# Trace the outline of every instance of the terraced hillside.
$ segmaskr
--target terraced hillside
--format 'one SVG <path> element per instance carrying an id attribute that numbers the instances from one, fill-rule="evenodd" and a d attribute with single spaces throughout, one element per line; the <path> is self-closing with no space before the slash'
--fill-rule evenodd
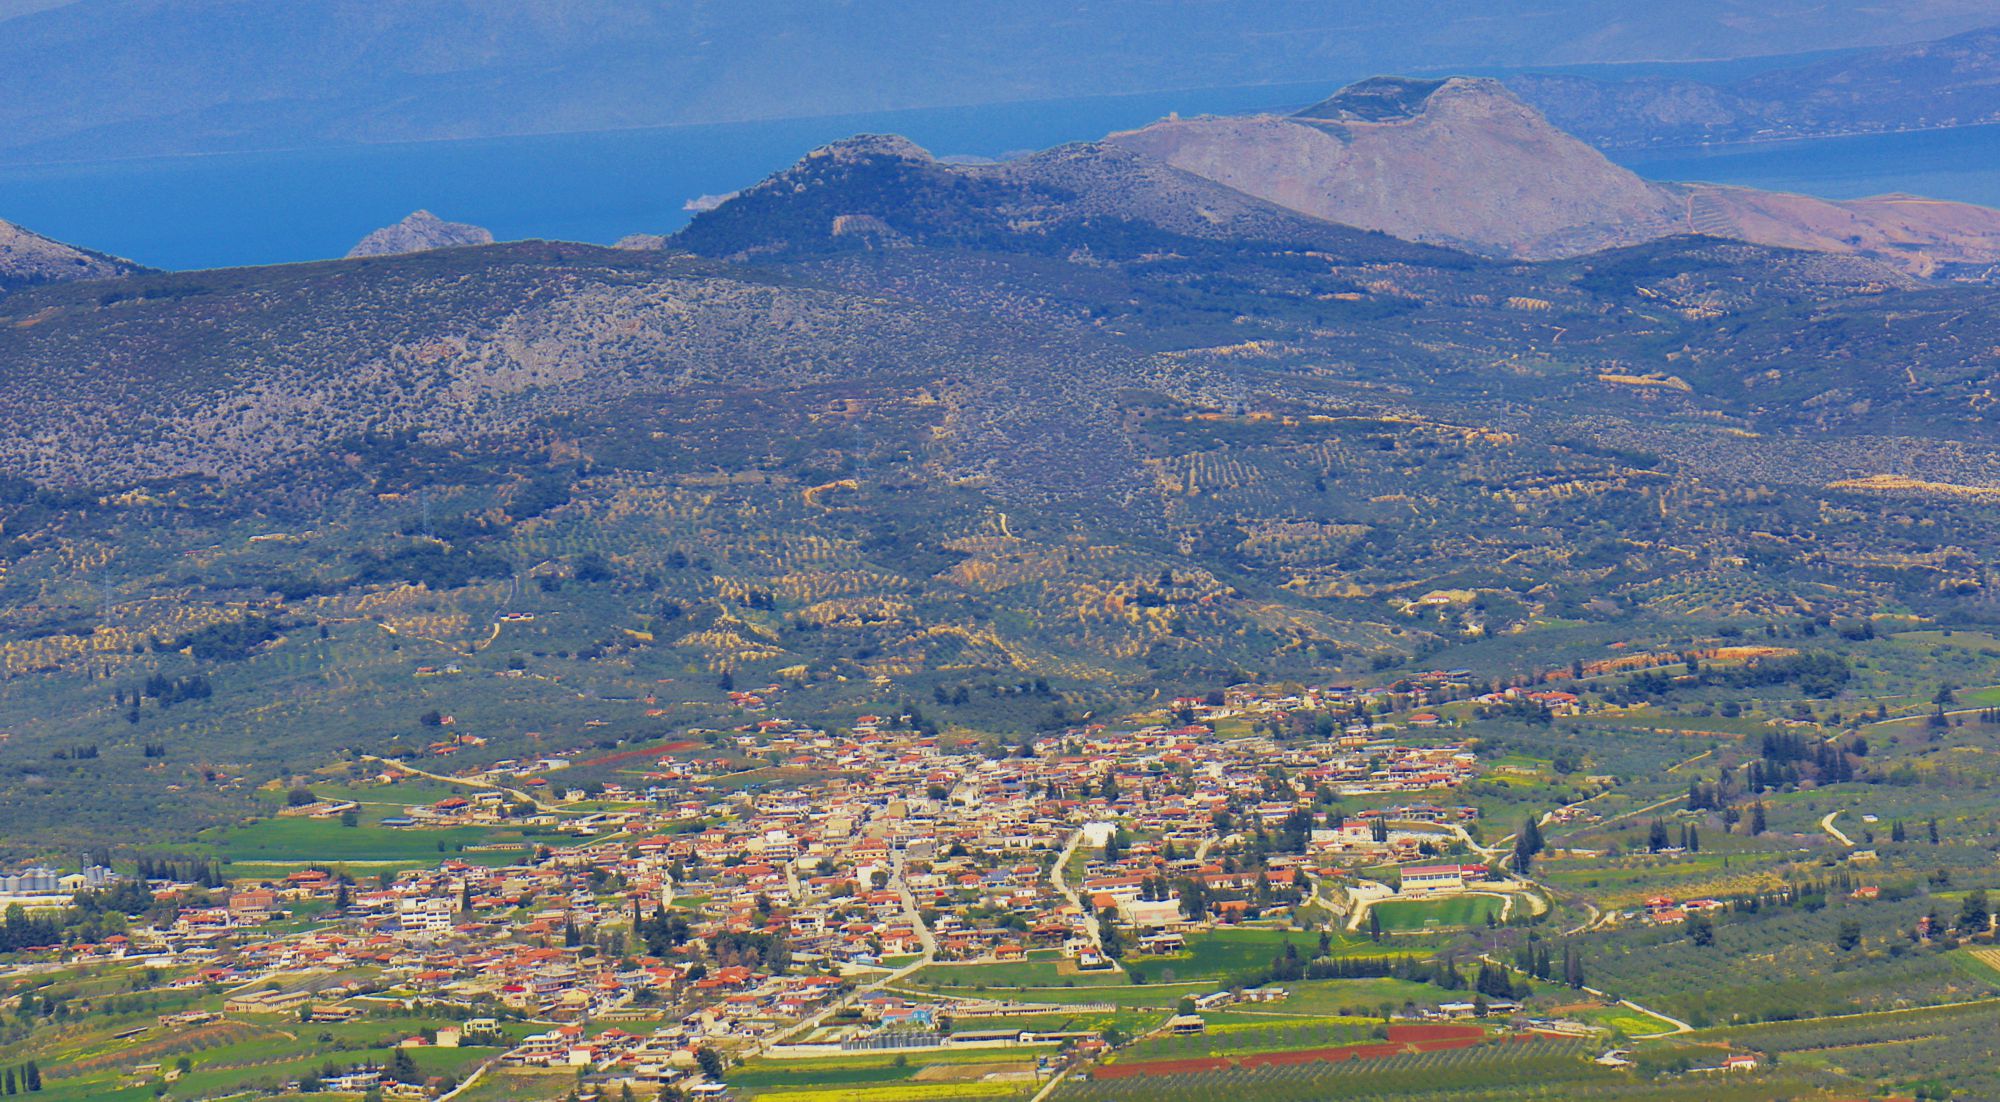
<path id="1" fill-rule="evenodd" d="M 0 524 L 0 828 L 25 851 L 109 838 L 170 837 L 241 812 L 255 784 L 338 756 L 424 743 L 446 715 L 491 758 L 622 744 L 749 717 L 731 691 L 772 686 L 788 712 L 838 718 L 915 704 L 929 723 L 969 739 L 1007 739 L 1106 707 L 1244 676 L 1330 680 L 1447 661 L 1462 647 L 1526 668 L 1534 651 L 1641 630 L 1669 636 L 1732 621 L 1904 612 L 1974 623 L 1992 618 L 1994 520 L 1985 504 L 2000 471 L 1988 410 L 1996 299 L 1989 289 L 1923 284 L 1873 262 L 1686 237 L 1544 265 L 1488 260 L 1310 220 L 1111 148 L 1078 146 L 1005 167 L 942 166 L 906 144 L 874 138 L 830 149 L 709 213 L 657 252 L 527 243 L 282 268 L 167 275 L 29 288 L 1 297 Z"/>

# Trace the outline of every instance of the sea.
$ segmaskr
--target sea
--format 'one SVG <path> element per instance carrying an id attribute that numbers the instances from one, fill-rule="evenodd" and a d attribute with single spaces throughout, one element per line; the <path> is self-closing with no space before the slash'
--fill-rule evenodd
<path id="1" fill-rule="evenodd" d="M 500 239 L 544 238 L 609 243 L 632 233 L 672 233 L 704 200 L 750 185 L 830 141 L 861 133 L 901 133 L 941 157 L 1002 158 L 1143 125 L 1167 115 L 1226 114 L 1292 110 L 1330 94 L 1342 81 L 1151 92 L 1143 94 L 768 121 L 550 135 L 83 162 L 0 165 L 0 217 L 49 236 L 163 269 L 202 269 L 340 257 L 361 236 L 422 207 L 444 218 L 486 226 Z M 1843 198 L 1898 192 L 2000 206 L 2000 125 L 1945 130 L 1618 154 L 1616 159 L 1648 178 L 1737 184 Z"/>

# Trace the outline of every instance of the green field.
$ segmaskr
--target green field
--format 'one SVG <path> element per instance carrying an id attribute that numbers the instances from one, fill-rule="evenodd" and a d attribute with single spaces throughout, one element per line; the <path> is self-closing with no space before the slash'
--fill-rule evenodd
<path id="1" fill-rule="evenodd" d="M 1379 916 L 1383 930 L 1398 933 L 1453 928 L 1466 928 L 1486 925 L 1489 918 L 1498 921 L 1504 902 L 1492 896 L 1476 895 L 1452 895 L 1436 899 L 1416 900 L 1392 900 L 1375 904 L 1369 909 L 1372 915 Z"/>
<path id="2" fill-rule="evenodd" d="M 1125 973 L 1109 969 L 1078 971 L 1058 960 L 1025 960 L 966 964 L 932 964 L 912 975 L 906 982 L 914 986 L 934 988 L 1048 988 L 1126 986 L 1132 982 Z"/>
<path id="3" fill-rule="evenodd" d="M 1149 982 L 1162 983 L 1223 980 L 1270 968 L 1274 959 L 1282 955 L 1288 943 L 1303 957 L 1310 958 L 1318 954 L 1318 934 L 1312 932 L 1246 928 L 1235 928 L 1189 934 L 1186 952 L 1159 956 L 1130 956 L 1124 962 L 1128 970 L 1142 971 Z M 1369 944 L 1335 936 L 1333 952 Z"/>
<path id="4" fill-rule="evenodd" d="M 239 827 L 228 827 L 205 833 L 203 837 L 227 863 L 276 865 L 318 863 L 435 863 L 460 854 L 464 847 L 519 842 L 524 852 L 534 844 L 518 829 L 474 826 L 432 829 L 390 828 L 372 825 L 342 826 L 338 819 L 272 818 Z"/>

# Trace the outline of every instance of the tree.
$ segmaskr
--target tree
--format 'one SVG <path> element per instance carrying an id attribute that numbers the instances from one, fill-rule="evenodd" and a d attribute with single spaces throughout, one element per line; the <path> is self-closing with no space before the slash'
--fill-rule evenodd
<path id="1" fill-rule="evenodd" d="M 417 1084 L 422 1082 L 422 1075 L 413 1058 L 406 1048 L 398 1047 L 394 1051 L 388 1066 L 384 1073 L 385 1077 L 401 1083 Z"/>
<path id="2" fill-rule="evenodd" d="M 1844 952 L 1853 950 L 1859 946 L 1861 939 L 1861 927 L 1857 921 L 1849 920 L 1841 922 L 1836 939 L 1836 945 L 1838 949 Z"/>
<path id="3" fill-rule="evenodd" d="M 1765 805 L 1760 801 L 1753 805 L 1750 821 L 1750 834 L 1757 837 L 1767 831 L 1767 819 Z"/>
<path id="4" fill-rule="evenodd" d="M 1715 937 L 1713 923 L 1706 915 L 1692 914 L 1687 917 L 1684 927 L 1692 943 L 1700 948 L 1714 945 Z"/>
<path id="5" fill-rule="evenodd" d="M 37 1061 L 30 1060 L 25 1063 L 24 1073 L 27 1089 L 32 1092 L 38 1092 L 43 1089 L 42 1078 Z"/>
<path id="6" fill-rule="evenodd" d="M 1119 959 L 1123 956 L 1124 948 L 1122 936 L 1116 924 L 1117 913 L 1115 908 L 1107 907 L 1101 910 L 1098 916 L 1099 939 L 1105 956 L 1113 960 Z"/>
<path id="7" fill-rule="evenodd" d="M 695 1054 L 696 1062 L 702 1073 L 709 1080 L 719 1082 L 723 1079 L 725 1064 L 723 1057 L 716 1049 L 708 1045 L 703 1045 L 698 1048 Z"/>
<path id="8" fill-rule="evenodd" d="M 1192 878 L 1187 878 L 1180 881 L 1177 887 L 1181 913 L 1190 921 L 1199 921 L 1207 916 L 1208 905 L 1205 886 L 1199 881 Z"/>
<path id="9" fill-rule="evenodd" d="M 1968 893 L 1964 899 L 1957 929 L 1966 934 L 1976 934 L 1986 931 L 1991 923 L 1991 907 L 1987 890 L 1977 889 Z"/>
<path id="10" fill-rule="evenodd" d="M 1534 858 L 1545 848 L 1545 842 L 1537 821 L 1532 814 L 1523 819 L 1522 827 L 1517 833 L 1514 847 L 1517 871 L 1524 875 L 1530 872 Z"/>

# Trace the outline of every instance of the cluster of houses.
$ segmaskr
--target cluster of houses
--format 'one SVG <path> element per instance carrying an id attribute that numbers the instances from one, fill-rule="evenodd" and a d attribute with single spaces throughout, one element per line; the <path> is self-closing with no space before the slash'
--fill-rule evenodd
<path id="1" fill-rule="evenodd" d="M 1646 921 L 1656 925 L 1675 925 L 1685 922 L 1690 915 L 1719 911 L 1726 909 L 1726 903 L 1712 898 L 1701 898 L 1678 900 L 1665 896 L 1647 898 L 1643 906 L 1643 914 Z"/>
<path id="2" fill-rule="evenodd" d="M 1454 862 L 1475 809 L 1431 802 L 1481 768 L 1465 742 L 1441 733 L 1357 722 L 1319 733 L 1216 733 L 1228 716 L 1340 705 L 1364 716 L 1367 696 L 1339 686 L 1300 695 L 1241 690 L 1182 703 L 1160 724 L 1078 726 L 1001 755 L 922 733 L 900 718 L 866 717 L 839 732 L 774 718 L 666 751 L 618 754 L 618 781 L 556 791 L 544 774 L 570 766 L 571 757 L 502 762 L 466 775 L 484 782 L 386 821 L 410 830 L 524 820 L 571 832 L 565 844 L 452 857 L 431 868 L 356 880 L 340 870 L 312 869 L 222 892 L 156 881 L 158 896 L 187 900 L 172 920 L 73 951 L 194 966 L 189 982 L 245 989 L 240 1010 L 333 1021 L 355 1012 L 356 1000 L 400 998 L 557 1024 L 513 1041 L 506 1060 L 709 1090 L 691 1068 L 704 1045 L 736 1050 L 774 1044 L 805 1026 L 830 1044 L 937 1031 L 938 1004 L 866 990 L 866 978 L 917 961 L 1069 960 L 1074 968 L 1109 967 L 1104 915 L 1138 953 L 1176 953 L 1192 930 L 1279 913 L 1316 895 L 1320 881 L 1384 863 L 1425 862 L 1403 872 L 1405 890 L 1446 891 L 1485 876 L 1484 867 Z M 811 779 L 754 793 L 714 781 L 748 754 Z M 258 990 L 270 976 L 343 976 L 343 982 Z M 1329 816 L 1328 800 L 1367 795 L 1376 811 Z M 650 1027 L 628 1034 L 615 1026 L 643 1009 Z M 1443 674 L 1413 692 L 1443 691 L 1458 682 Z"/>

